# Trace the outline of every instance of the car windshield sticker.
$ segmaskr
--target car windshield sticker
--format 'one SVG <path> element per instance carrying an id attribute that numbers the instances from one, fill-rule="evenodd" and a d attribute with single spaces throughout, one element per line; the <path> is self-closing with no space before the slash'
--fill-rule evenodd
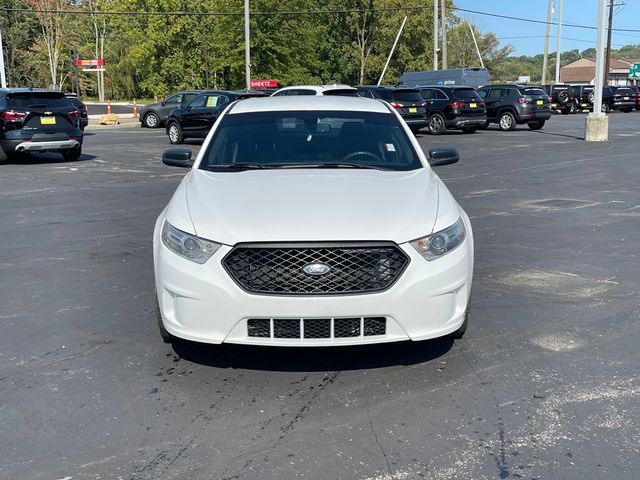
<path id="1" fill-rule="evenodd" d="M 209 107 L 215 107 L 217 103 L 217 98 L 219 98 L 214 96 L 210 96 L 207 98 L 207 102 L 206 106 Z"/>
<path id="2" fill-rule="evenodd" d="M 385 147 L 388 152 L 395 152 L 396 150 L 394 145 L 386 142 Z"/>

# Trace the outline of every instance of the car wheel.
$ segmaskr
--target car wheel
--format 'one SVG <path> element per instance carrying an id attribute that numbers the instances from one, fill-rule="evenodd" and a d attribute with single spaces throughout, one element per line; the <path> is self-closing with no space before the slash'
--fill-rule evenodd
<path id="1" fill-rule="evenodd" d="M 607 113 L 611 110 L 610 109 L 609 105 L 605 102 L 603 102 L 601 106 L 601 112 L 606 113 Z"/>
<path id="2" fill-rule="evenodd" d="M 633 110 L 630 108 L 624 108 L 626 109 L 622 109 L 620 110 L 625 113 L 629 113 Z"/>
<path id="3" fill-rule="evenodd" d="M 569 109 L 569 113 L 571 114 L 575 114 L 577 112 L 577 108 L 575 103 L 572 102 Z"/>
<path id="4" fill-rule="evenodd" d="M 449 334 L 448 337 L 452 339 L 462 339 L 466 331 L 469 321 L 469 304 L 465 312 L 464 320 L 461 326 L 455 331 Z"/>
<path id="5" fill-rule="evenodd" d="M 544 126 L 545 122 L 546 121 L 539 121 L 537 122 L 532 122 L 528 123 L 528 127 L 532 130 L 539 130 Z"/>
<path id="6" fill-rule="evenodd" d="M 174 122 L 169 125 L 168 132 L 169 140 L 171 144 L 180 144 L 184 141 L 182 131 L 179 124 Z"/>
<path id="7" fill-rule="evenodd" d="M 478 127 L 463 127 L 462 129 L 463 133 L 468 134 L 472 134 L 476 132 L 477 128 Z"/>
<path id="8" fill-rule="evenodd" d="M 569 95 L 567 91 L 560 91 L 557 95 L 557 99 L 558 103 L 562 106 L 566 105 L 569 101 L 570 99 Z"/>
<path id="9" fill-rule="evenodd" d="M 6 164 L 8 161 L 8 156 L 0 146 L 0 165 L 2 164 Z"/>
<path id="10" fill-rule="evenodd" d="M 429 133 L 436 135 L 440 135 L 446 131 L 446 127 L 444 118 L 440 113 L 435 113 L 430 117 L 428 121 L 428 125 Z"/>
<path id="11" fill-rule="evenodd" d="M 151 112 L 147 114 L 146 114 L 144 118 L 144 125 L 148 128 L 155 128 L 159 127 L 160 123 L 160 120 L 158 116 L 155 112 Z"/>
<path id="12" fill-rule="evenodd" d="M 63 156 L 66 161 L 76 161 L 80 159 L 81 157 L 82 151 L 81 153 L 81 148 L 74 148 L 70 150 L 65 150 L 61 152 Z"/>
<path id="13" fill-rule="evenodd" d="M 595 97 L 595 93 L 592 91 L 590 91 L 587 95 L 587 101 L 590 105 L 594 105 L 593 104 Z"/>
<path id="14" fill-rule="evenodd" d="M 500 114 L 498 122 L 500 129 L 504 131 L 510 131 L 515 130 L 516 126 L 516 122 L 515 117 L 511 112 L 504 112 Z"/>
<path id="15" fill-rule="evenodd" d="M 478 126 L 479 129 L 486 130 L 488 127 L 490 123 L 489 121 L 485 121 L 485 122 Z"/>
<path id="16" fill-rule="evenodd" d="M 571 113 L 571 107 L 568 107 L 563 109 L 562 108 L 561 112 L 563 115 L 567 115 Z"/>

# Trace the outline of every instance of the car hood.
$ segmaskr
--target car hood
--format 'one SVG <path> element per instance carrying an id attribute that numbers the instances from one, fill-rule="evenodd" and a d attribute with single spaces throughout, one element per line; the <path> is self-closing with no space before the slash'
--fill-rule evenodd
<path id="1" fill-rule="evenodd" d="M 403 243 L 431 233 L 438 211 L 438 181 L 429 168 L 405 172 L 336 169 L 326 170 L 315 169 L 250 171 L 227 173 L 193 170 L 184 180 L 183 185 L 186 203 L 195 232 L 198 236 L 229 245 L 241 242 L 276 241 L 364 241 L 383 240 Z M 175 213 L 170 209 L 169 222 Z"/>

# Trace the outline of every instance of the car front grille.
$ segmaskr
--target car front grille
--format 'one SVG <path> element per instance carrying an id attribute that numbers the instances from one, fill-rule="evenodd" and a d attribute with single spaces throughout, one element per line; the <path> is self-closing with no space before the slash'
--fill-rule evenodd
<path id="1" fill-rule="evenodd" d="M 386 334 L 386 317 L 351 317 L 349 318 L 313 318 L 285 319 L 253 318 L 247 320 L 247 335 L 252 338 L 281 339 L 324 339 L 370 337 Z"/>
<path id="2" fill-rule="evenodd" d="M 409 258 L 398 246 L 390 242 L 377 243 L 269 244 L 239 244 L 226 255 L 222 262 L 225 269 L 237 284 L 248 293 L 274 295 L 336 295 L 372 293 L 386 290 L 396 281 L 409 263 Z M 307 273 L 304 268 L 320 265 L 328 271 L 322 273 Z"/>

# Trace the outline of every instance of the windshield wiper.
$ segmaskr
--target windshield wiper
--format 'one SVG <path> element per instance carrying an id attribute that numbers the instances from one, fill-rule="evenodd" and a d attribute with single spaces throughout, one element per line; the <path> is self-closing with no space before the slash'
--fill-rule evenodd
<path id="1" fill-rule="evenodd" d="M 280 164 L 271 166 L 274 168 L 292 169 L 305 168 L 344 168 L 363 169 L 386 170 L 390 169 L 383 167 L 360 164 L 352 163 L 340 163 L 334 162 L 330 163 L 306 164 L 305 163 L 299 164 Z"/>
<path id="2" fill-rule="evenodd" d="M 266 169 L 271 168 L 267 165 L 258 164 L 242 163 L 234 163 L 232 164 L 214 164 L 208 165 L 204 168 L 211 171 L 220 170 L 245 170 L 262 169 Z"/>

